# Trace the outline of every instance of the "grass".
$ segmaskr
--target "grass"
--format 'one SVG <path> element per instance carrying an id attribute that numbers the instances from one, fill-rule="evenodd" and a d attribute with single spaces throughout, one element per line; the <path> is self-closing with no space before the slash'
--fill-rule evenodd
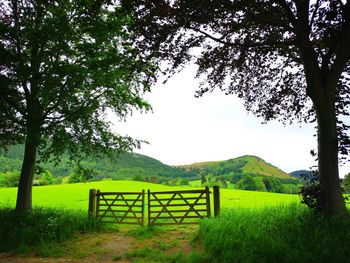
<path id="1" fill-rule="evenodd" d="M 273 176 L 281 178 L 285 178 L 289 175 L 282 171 L 278 168 L 268 163 L 257 157 L 253 156 L 245 156 L 241 158 L 247 161 L 247 163 L 241 168 L 243 172 L 248 173 L 256 173 L 268 176 L 274 175 Z"/>
<path id="2" fill-rule="evenodd" d="M 168 186 L 143 182 L 133 181 L 125 181 L 121 180 L 117 181 L 108 180 L 104 181 L 92 182 L 87 183 L 65 184 L 45 186 L 37 186 L 33 187 L 33 205 L 36 206 L 50 207 L 70 209 L 75 209 L 87 211 L 88 201 L 88 193 L 91 188 L 99 189 L 102 191 L 111 191 L 115 192 L 120 191 L 137 191 L 139 192 L 143 189 L 150 189 L 154 191 L 159 191 L 173 189 L 175 189 Z M 17 188 L 0 188 L 0 206 L 9 206 L 14 207 L 17 193 Z"/>
<path id="3" fill-rule="evenodd" d="M 259 262 L 263 263 L 306 262 L 350 262 L 350 218 L 327 218 L 313 214 L 304 206 L 300 205 L 298 196 L 294 195 L 226 189 L 221 189 L 221 202 L 222 212 L 218 218 L 206 219 L 201 222 L 198 234 L 194 238 L 194 242 L 201 242 L 207 253 L 193 251 L 188 254 L 173 251 L 179 244 L 180 240 L 163 237 L 172 231 L 165 227 L 152 228 L 146 227 L 134 228 L 126 234 L 142 242 L 142 246 L 131 249 L 127 253 L 113 254 L 109 258 L 115 261 L 126 258 L 136 262 L 175 262 L 179 263 L 216 262 Z M 75 233 L 93 231 L 101 227 L 87 217 L 87 211 L 88 189 L 95 188 L 104 191 L 138 191 L 150 189 L 154 191 L 171 190 L 175 187 L 133 181 L 99 181 L 101 182 L 34 187 L 33 192 L 33 203 L 36 208 L 29 214 L 19 214 L 13 211 L 16 188 L 6 188 L 0 189 L 0 223 L 0 251 L 28 252 L 35 249 L 35 255 L 50 257 L 64 257 L 65 250 L 54 244 L 72 238 Z M 81 251 L 74 256 L 78 259 L 86 257 L 90 255 L 88 251 Z M 95 254 L 105 254 L 106 248 L 100 248 L 96 242 Z M 155 239 L 154 245 L 146 242 L 151 239 Z"/>
<path id="4" fill-rule="evenodd" d="M 143 182 L 129 181 L 100 181 L 96 182 L 33 187 L 33 202 L 34 210 L 26 216 L 18 215 L 12 210 L 14 208 L 17 190 L 16 188 L 0 188 L 0 239 L 0 251 L 14 251 L 19 252 L 29 250 L 32 246 L 36 246 L 36 255 L 55 257 L 61 257 L 65 251 L 52 244 L 71 238 L 77 232 L 93 231 L 97 226 L 87 218 L 88 195 L 89 189 L 94 188 L 103 191 L 141 191 L 142 189 L 154 191 L 164 191 L 185 189 L 189 187 L 174 187 Z M 236 255 L 230 250 L 244 247 L 244 251 L 248 251 L 248 246 L 257 242 L 257 250 L 264 246 L 259 244 L 260 240 L 259 236 L 273 230 L 269 229 L 264 232 L 258 232 L 259 222 L 256 218 L 262 218 L 263 225 L 269 222 L 277 223 L 283 227 L 279 222 L 265 215 L 262 208 L 269 207 L 270 211 L 279 211 L 280 207 L 276 210 L 272 208 L 282 204 L 295 204 L 299 202 L 299 197 L 295 195 L 248 191 L 232 189 L 221 189 L 221 205 L 223 212 L 219 219 L 205 220 L 201 225 L 200 231 L 205 246 L 213 257 L 197 252 L 186 254 L 181 252 L 168 255 L 167 251 L 177 246 L 177 241 L 168 244 L 158 243 L 152 247 L 144 247 L 129 251 L 123 257 L 142 262 L 176 262 L 180 263 L 211 262 L 218 258 L 230 263 L 232 258 L 238 258 L 238 262 L 244 262 L 245 255 Z M 162 235 L 166 228 L 149 228 L 145 227 L 136 229 L 128 234 L 140 240 L 145 240 Z M 245 243 L 237 244 L 243 234 L 253 241 Z M 287 224 L 289 214 L 292 220 L 294 220 L 293 214 L 287 213 L 282 219 Z M 245 231 L 252 226 L 256 227 L 249 237 Z M 227 232 L 236 230 L 235 235 L 227 236 Z M 117 254 L 111 259 L 118 261 L 121 255 Z M 86 257 L 85 253 L 76 257 Z M 271 249 L 267 247 L 266 253 Z M 209 244 L 216 240 L 213 245 Z M 253 235 L 254 230 L 257 234 Z"/>
<path id="5" fill-rule="evenodd" d="M 99 189 L 102 191 L 141 191 L 142 189 L 154 191 L 164 191 L 184 189 L 188 189 L 188 187 L 178 187 L 155 184 L 145 182 L 129 181 L 119 180 L 121 181 L 102 181 L 87 183 L 68 184 L 45 186 L 41 186 L 33 187 L 33 205 L 36 206 L 80 210 L 87 211 L 88 201 L 88 193 L 91 188 Z M 299 197 L 296 195 L 249 191 L 233 189 L 221 189 L 221 207 L 261 207 L 272 206 L 280 204 L 285 204 L 293 202 L 299 202 Z M 0 207 L 14 207 L 17 193 L 17 188 L 0 188 Z"/>
<path id="6" fill-rule="evenodd" d="M 245 155 L 240 157 L 224 161 L 216 161 L 195 163 L 190 165 L 184 165 L 183 167 L 186 169 L 192 168 L 214 170 L 221 170 L 224 166 L 235 172 L 239 170 L 243 173 L 250 173 L 264 175 L 269 176 L 273 176 L 281 178 L 287 178 L 290 176 L 278 168 L 266 162 L 258 157 L 249 155 Z M 244 166 L 238 165 L 243 162 Z"/>
<path id="7" fill-rule="evenodd" d="M 350 262 L 350 218 L 327 218 L 313 214 L 303 206 L 294 204 L 287 206 L 281 206 L 266 208 L 238 208 L 224 209 L 218 218 L 203 220 L 200 226 L 199 235 L 207 252 L 217 259 L 221 262 L 259 262 L 263 263 L 284 262 Z"/>
<path id="8" fill-rule="evenodd" d="M 130 260 L 135 260 L 132 262 L 152 262 L 167 263 L 171 262 L 172 263 L 208 263 L 215 262 L 212 258 L 208 256 L 201 253 L 196 252 L 192 252 L 187 255 L 180 252 L 171 255 L 167 254 L 160 250 L 146 247 L 140 249 L 136 249 L 124 254 L 124 257 Z"/>
<path id="9" fill-rule="evenodd" d="M 76 232 L 83 233 L 96 230 L 99 228 L 99 224 L 95 221 L 87 217 L 87 215 L 77 211 L 47 208 L 34 208 L 31 212 L 23 213 L 19 213 L 9 208 L 2 208 L 0 211 L 0 252 L 8 251 L 19 252 L 26 252 L 30 251 L 32 246 L 40 247 L 36 249 L 39 254 L 46 256 L 61 253 L 53 249 L 51 242 L 61 242 L 73 237 Z"/>

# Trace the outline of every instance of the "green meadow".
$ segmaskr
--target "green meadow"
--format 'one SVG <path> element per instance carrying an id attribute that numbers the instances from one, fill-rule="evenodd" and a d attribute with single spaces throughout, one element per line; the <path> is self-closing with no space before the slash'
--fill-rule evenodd
<path id="1" fill-rule="evenodd" d="M 68 209 L 87 210 L 89 189 L 94 188 L 102 191 L 127 192 L 134 191 L 136 192 L 149 189 L 152 191 L 164 191 L 184 189 L 194 189 L 190 187 L 169 186 L 144 182 L 117 180 L 107 180 L 103 181 L 85 183 L 67 184 L 43 186 L 39 186 L 33 187 L 33 206 L 41 207 L 62 208 Z M 299 195 L 282 194 L 263 192 L 249 191 L 233 189 L 220 189 L 221 207 L 247 207 L 252 208 L 294 203 L 299 201 Z M 0 207 L 15 207 L 17 188 L 0 188 Z"/>
<path id="2" fill-rule="evenodd" d="M 175 262 L 181 263 L 242 262 L 251 263 L 260 262 L 264 263 L 325 262 L 349 262 L 350 254 L 350 218 L 327 218 L 313 213 L 301 203 L 298 195 L 238 190 L 239 189 L 220 189 L 221 209 L 220 216 L 202 220 L 198 228 L 176 227 L 149 227 L 122 228 L 123 233 L 118 234 L 118 229 L 110 234 L 121 239 L 129 239 L 131 234 L 136 245 L 119 255 L 109 252 L 108 257 L 117 260 L 123 259 L 127 262 L 158 262 L 162 263 Z M 197 188 L 193 186 L 169 186 L 145 182 L 109 180 L 85 183 L 39 186 L 33 187 L 33 211 L 28 214 L 17 214 L 13 209 L 15 205 L 17 188 L 0 188 L 0 252 L 8 252 L 29 254 L 35 246 L 35 255 L 41 257 L 77 257 L 71 254 L 71 246 L 77 245 L 78 256 L 88 260 L 99 252 L 83 252 L 90 249 L 91 244 L 82 245 L 73 238 L 78 233 L 87 233 L 86 237 L 101 238 L 95 242 L 97 251 L 103 242 L 109 242 L 111 237 L 106 239 L 109 229 L 105 233 L 102 225 L 87 216 L 88 196 L 89 189 L 94 188 L 103 191 L 128 192 L 147 190 L 156 191 L 164 191 Z M 184 238 L 188 240 L 191 253 L 187 254 L 180 248 L 177 253 L 172 252 L 173 247 L 180 247 Z"/>

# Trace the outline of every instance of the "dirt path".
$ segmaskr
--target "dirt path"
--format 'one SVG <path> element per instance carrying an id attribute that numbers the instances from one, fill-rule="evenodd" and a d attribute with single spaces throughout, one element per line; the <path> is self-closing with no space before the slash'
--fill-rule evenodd
<path id="1" fill-rule="evenodd" d="M 13 263 L 20 263 L 24 262 L 35 263 L 70 262 L 74 263 L 97 262 L 117 262 L 121 263 L 138 262 L 167 262 L 176 257 L 184 257 L 192 252 L 203 253 L 203 250 L 198 242 L 192 242 L 199 226 L 184 226 L 168 228 L 158 228 L 153 231 L 148 231 L 146 228 L 121 226 L 118 231 L 114 230 L 110 230 L 106 232 L 83 234 L 77 236 L 72 240 L 60 244 L 53 247 L 41 248 L 40 251 L 31 251 L 25 254 L 21 255 L 0 254 L 0 262 Z"/>

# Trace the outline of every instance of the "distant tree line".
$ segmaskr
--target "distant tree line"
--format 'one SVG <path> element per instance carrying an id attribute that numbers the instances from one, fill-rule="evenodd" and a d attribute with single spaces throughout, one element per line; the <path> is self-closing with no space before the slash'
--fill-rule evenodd
<path id="1" fill-rule="evenodd" d="M 201 186 L 210 186 L 217 185 L 223 188 L 233 188 L 245 190 L 259 191 L 281 193 L 286 193 L 295 194 L 299 193 L 300 189 L 302 185 L 300 180 L 296 180 L 288 178 L 281 178 L 270 176 L 257 175 L 246 173 L 233 173 L 222 176 L 217 176 L 207 175 L 201 174 Z"/>

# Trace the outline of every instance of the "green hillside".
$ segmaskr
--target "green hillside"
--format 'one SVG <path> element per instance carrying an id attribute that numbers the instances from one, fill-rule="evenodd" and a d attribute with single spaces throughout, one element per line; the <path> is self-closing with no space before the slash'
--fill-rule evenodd
<path id="1" fill-rule="evenodd" d="M 191 185 L 209 185 L 218 184 L 223 187 L 232 187 L 247 190 L 251 190 L 275 192 L 297 193 L 301 184 L 300 180 L 291 176 L 260 158 L 255 156 L 246 155 L 241 157 L 224 161 L 206 162 L 196 163 L 189 165 L 177 166 L 182 169 L 187 173 L 200 175 L 201 180 L 198 184 L 198 181 Z"/>
<path id="2" fill-rule="evenodd" d="M 98 181 L 106 179 L 129 180 L 143 181 L 173 185 L 187 185 L 206 186 L 219 185 L 223 188 L 235 188 L 245 190 L 250 190 L 285 193 L 295 193 L 299 192 L 300 180 L 285 173 L 276 167 L 255 156 L 245 156 L 224 161 L 206 162 L 174 167 L 166 165 L 159 161 L 150 157 L 135 153 L 124 153 L 119 156 L 115 155 L 110 158 L 94 158 L 87 160 L 83 160 L 80 167 L 70 161 L 67 156 L 63 156 L 62 161 L 57 165 L 50 163 L 40 164 L 41 168 L 40 172 L 34 178 L 34 185 L 45 185 L 65 183 L 75 183 L 89 181 Z M 18 185 L 19 177 L 19 172 L 21 167 L 23 155 L 23 145 L 17 145 L 12 147 L 5 152 L 0 151 L 0 187 L 12 187 Z M 188 181 L 198 180 L 194 185 Z"/>
<path id="3" fill-rule="evenodd" d="M 110 158 L 106 158 L 83 160 L 81 164 L 84 170 L 90 172 L 90 180 L 101 180 L 106 178 L 117 179 L 132 179 L 142 181 L 163 182 L 178 177 L 193 179 L 193 175 L 188 174 L 181 169 L 164 164 L 157 160 L 137 153 L 125 153 L 118 155 L 120 156 L 115 155 Z M 18 175 L 21 168 L 23 155 L 23 145 L 16 145 L 8 149 L 8 151 L 0 151 L 0 186 L 16 186 L 14 185 L 5 185 L 4 180 L 4 176 L 15 176 L 14 174 Z M 69 160 L 68 156 L 63 156 L 62 161 L 57 165 L 50 163 L 41 164 L 42 168 L 49 171 L 55 179 L 55 183 L 61 183 L 64 177 L 71 176 L 71 182 L 79 182 L 80 178 L 77 174 L 77 165 Z"/>
<path id="4" fill-rule="evenodd" d="M 190 165 L 178 166 L 182 168 L 187 171 L 191 171 L 195 170 L 204 171 L 216 175 L 220 175 L 230 173 L 238 173 L 256 175 L 268 176 L 272 176 L 280 178 L 293 178 L 289 175 L 278 168 L 258 157 L 249 155 L 244 156 L 224 161 L 207 162 L 195 163 Z"/>

